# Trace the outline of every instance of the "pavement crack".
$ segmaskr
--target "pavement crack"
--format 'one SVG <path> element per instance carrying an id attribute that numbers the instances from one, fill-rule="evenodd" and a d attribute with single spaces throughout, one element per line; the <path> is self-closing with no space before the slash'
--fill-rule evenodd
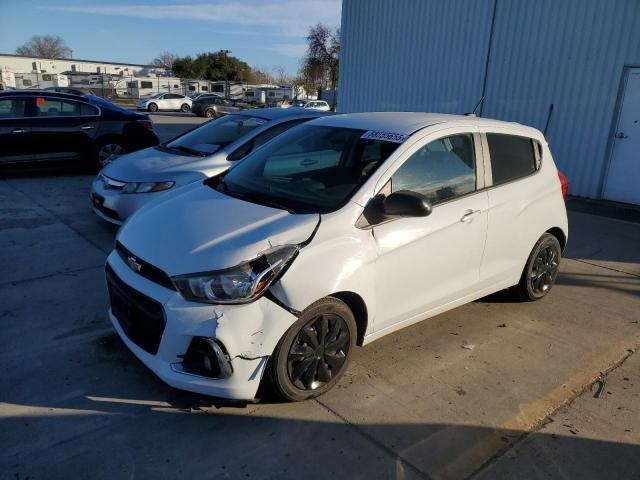
<path id="1" fill-rule="evenodd" d="M 529 430 L 524 431 L 511 442 L 488 459 L 467 477 L 469 480 L 476 478 L 483 473 L 500 459 L 531 435 L 537 433 L 545 426 L 552 422 L 554 417 L 562 410 L 570 408 L 577 398 L 590 391 L 596 381 L 600 379 L 604 381 L 609 374 L 620 367 L 635 353 L 640 349 L 640 344 L 636 344 L 632 348 L 628 348 L 623 356 L 597 375 L 594 379 L 583 384 L 581 388 L 575 389 L 567 399 L 538 421 Z"/>
<path id="2" fill-rule="evenodd" d="M 605 266 L 585 260 L 573 258 L 565 258 L 565 260 L 570 260 L 590 265 L 596 267 L 605 269 L 619 273 L 627 275 L 638 278 L 640 278 L 640 275 L 621 270 L 614 268 L 606 266 Z"/>
<path id="3" fill-rule="evenodd" d="M 38 281 L 58 276 L 73 276 L 77 274 L 96 269 L 100 269 L 104 268 L 104 263 L 72 270 L 63 271 L 59 271 L 49 274 L 41 276 L 33 277 L 17 280 L 12 281 L 0 282 L 0 287 L 11 285 L 11 286 L 15 286 L 31 282 Z"/>
<path id="4" fill-rule="evenodd" d="M 339 419 L 354 430 L 358 434 L 388 454 L 390 457 L 395 459 L 408 468 L 420 477 L 426 480 L 432 480 L 432 477 L 411 462 L 401 456 L 395 451 L 355 424 L 351 422 L 344 416 L 317 398 L 313 400 L 324 408 L 330 413 Z"/>

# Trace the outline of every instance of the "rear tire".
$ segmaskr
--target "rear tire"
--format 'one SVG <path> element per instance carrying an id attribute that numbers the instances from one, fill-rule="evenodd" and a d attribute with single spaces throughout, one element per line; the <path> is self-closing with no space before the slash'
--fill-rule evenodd
<path id="1" fill-rule="evenodd" d="M 512 293 L 519 299 L 525 301 L 535 301 L 540 299 L 547 295 L 555 283 L 558 275 L 561 256 L 561 247 L 557 238 L 553 234 L 545 233 L 536 243 L 528 259 L 523 271 L 520 281 L 516 286 L 512 287 Z"/>
<path id="2" fill-rule="evenodd" d="M 147 108 L 149 112 L 157 112 L 158 110 L 158 105 L 154 103 L 150 103 Z"/>
<path id="3" fill-rule="evenodd" d="M 186 113 L 190 112 L 191 108 L 188 104 L 187 105 L 186 103 L 182 105 L 180 110 L 182 111 L 180 112 Z"/>
<path id="4" fill-rule="evenodd" d="M 205 113 L 205 117 L 210 118 L 216 118 L 216 114 L 215 110 L 208 108 L 210 109 L 206 109 Z"/>
<path id="5" fill-rule="evenodd" d="M 276 394 L 289 401 L 301 401 L 316 397 L 331 389 L 340 379 L 346 371 L 356 344 L 357 330 L 355 319 L 349 307 L 343 302 L 333 297 L 327 297 L 316 302 L 307 308 L 281 339 L 269 361 L 267 368 L 267 378 Z"/>
<path id="6" fill-rule="evenodd" d="M 98 169 L 101 169 L 116 158 L 127 153 L 125 148 L 122 144 L 122 141 L 115 138 L 111 139 L 106 139 L 101 141 L 95 145 L 93 159 L 94 157 L 94 163 Z"/>

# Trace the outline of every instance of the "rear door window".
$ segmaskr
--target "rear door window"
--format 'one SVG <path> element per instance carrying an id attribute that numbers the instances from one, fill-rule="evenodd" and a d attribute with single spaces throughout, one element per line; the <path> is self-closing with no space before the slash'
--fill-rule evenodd
<path id="1" fill-rule="evenodd" d="M 54 98 L 38 97 L 36 100 L 36 109 L 38 116 L 43 117 L 79 116 L 81 115 L 81 108 L 79 102 Z"/>
<path id="2" fill-rule="evenodd" d="M 527 176 L 536 171 L 536 156 L 534 148 L 534 142 L 531 138 L 513 135 L 490 133 L 486 134 L 490 154 L 493 185 L 498 185 L 512 181 Z"/>
<path id="3" fill-rule="evenodd" d="M 98 108 L 87 104 L 81 103 L 81 115 L 84 116 L 94 116 L 99 115 L 99 111 Z"/>
<path id="4" fill-rule="evenodd" d="M 26 109 L 27 99 L 22 97 L 17 97 L 15 98 L 6 98 L 0 99 L 0 119 L 21 118 L 26 116 Z"/>

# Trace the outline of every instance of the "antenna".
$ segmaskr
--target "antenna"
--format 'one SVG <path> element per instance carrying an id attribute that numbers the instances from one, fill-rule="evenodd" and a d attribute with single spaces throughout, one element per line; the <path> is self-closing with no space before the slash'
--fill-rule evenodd
<path id="1" fill-rule="evenodd" d="M 476 112 L 480 106 L 483 102 L 485 97 L 483 95 L 478 102 L 474 108 L 472 112 L 463 114 L 466 116 L 476 116 Z"/>
<path id="2" fill-rule="evenodd" d="M 554 109 L 554 104 L 552 103 L 551 102 L 548 113 L 545 127 L 543 133 L 545 137 L 546 137 L 550 124 L 552 116 Z"/>

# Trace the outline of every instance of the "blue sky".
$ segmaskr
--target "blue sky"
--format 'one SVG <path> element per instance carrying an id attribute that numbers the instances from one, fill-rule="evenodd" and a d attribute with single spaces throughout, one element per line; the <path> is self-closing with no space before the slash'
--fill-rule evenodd
<path id="1" fill-rule="evenodd" d="M 310 25 L 321 22 L 337 28 L 340 24 L 341 0 L 155 0 L 110 0 L 34 1 L 0 0 L 0 53 L 11 53 L 34 34 L 61 35 L 72 50 L 74 58 L 134 63 L 149 63 L 159 52 L 168 51 L 181 55 L 228 49 L 235 56 L 255 67 L 270 69 L 277 65 L 284 67 L 290 74 L 296 72 L 305 49 L 305 34 Z"/>

